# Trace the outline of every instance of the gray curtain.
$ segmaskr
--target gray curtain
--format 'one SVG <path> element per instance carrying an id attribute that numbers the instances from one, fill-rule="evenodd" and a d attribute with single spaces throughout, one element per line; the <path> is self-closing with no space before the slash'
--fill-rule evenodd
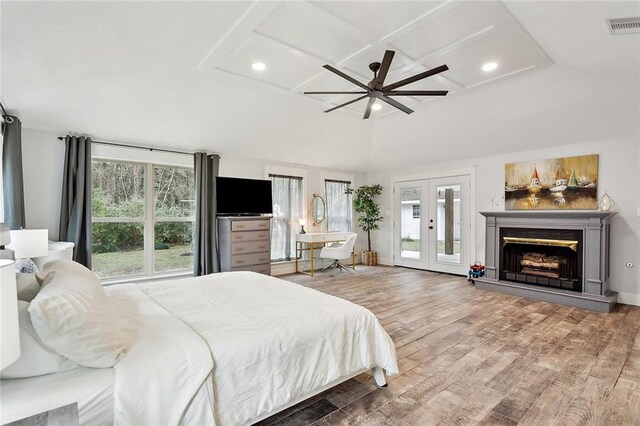
<path id="1" fill-rule="evenodd" d="M 213 154 L 209 155 L 203 152 L 194 153 L 194 163 L 196 194 L 194 249 L 194 276 L 205 275 L 220 271 L 217 244 L 216 207 L 216 183 L 215 179 L 219 172 L 220 156 Z"/>
<path id="2" fill-rule="evenodd" d="M 65 156 L 59 232 L 59 241 L 67 241 L 75 243 L 73 259 L 91 269 L 91 139 L 86 137 L 65 136 Z"/>
<path id="3" fill-rule="evenodd" d="M 25 220 L 23 177 L 22 149 L 21 138 L 21 122 L 17 117 L 11 116 L 5 116 L 2 128 L 3 141 L 2 154 L 2 165 L 4 216 L 4 222 L 9 224 L 10 229 L 15 230 L 26 227 Z"/>

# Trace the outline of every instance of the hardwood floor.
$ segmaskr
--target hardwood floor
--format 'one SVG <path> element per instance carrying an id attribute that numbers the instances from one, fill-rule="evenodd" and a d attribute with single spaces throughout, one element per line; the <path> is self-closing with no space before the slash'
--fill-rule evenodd
<path id="1" fill-rule="evenodd" d="M 354 273 L 318 274 L 315 278 L 299 275 L 290 275 L 283 278 L 363 305 L 376 314 L 396 345 L 400 375 L 388 377 L 389 387 L 379 390 L 369 374 L 363 374 L 264 421 L 262 425 L 420 425 L 443 424 L 521 425 L 640 425 L 640 308 L 620 304 L 610 315 L 476 289 L 461 277 L 400 268 L 359 266 Z"/>

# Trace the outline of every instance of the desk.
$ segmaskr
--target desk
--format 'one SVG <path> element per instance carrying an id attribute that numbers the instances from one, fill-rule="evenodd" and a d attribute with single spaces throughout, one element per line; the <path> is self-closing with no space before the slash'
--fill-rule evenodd
<path id="1" fill-rule="evenodd" d="M 353 234 L 352 232 L 328 232 L 326 233 L 314 233 L 296 234 L 296 258 L 295 262 L 296 268 L 295 267 L 296 273 L 303 273 L 314 277 L 314 244 L 321 243 L 327 243 L 342 242 L 346 240 L 349 236 Z M 306 272 L 299 269 L 299 258 L 305 250 L 310 250 L 310 271 Z M 355 251 L 352 251 L 352 266 L 355 271 Z M 305 243 L 308 247 L 304 248 Z"/>

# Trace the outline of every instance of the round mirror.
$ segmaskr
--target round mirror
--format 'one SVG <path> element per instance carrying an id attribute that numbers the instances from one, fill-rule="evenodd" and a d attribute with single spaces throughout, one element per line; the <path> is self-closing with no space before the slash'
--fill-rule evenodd
<path id="1" fill-rule="evenodd" d="M 320 196 L 316 194 L 313 194 L 312 204 L 311 209 L 314 223 L 312 224 L 315 226 L 322 223 L 324 219 L 325 215 L 326 206 L 325 205 L 325 200 Z"/>

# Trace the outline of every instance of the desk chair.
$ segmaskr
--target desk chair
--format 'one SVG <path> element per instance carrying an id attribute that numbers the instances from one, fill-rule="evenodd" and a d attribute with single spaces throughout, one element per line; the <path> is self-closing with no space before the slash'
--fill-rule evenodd
<path id="1" fill-rule="evenodd" d="M 336 267 L 348 272 L 350 271 L 338 260 L 342 259 L 349 258 L 353 250 L 357 237 L 357 233 L 352 233 L 345 242 L 336 246 L 328 246 L 322 248 L 319 257 L 322 259 L 329 259 L 334 261 L 322 270 L 323 271 L 329 268 L 332 268 L 332 273 Z"/>

